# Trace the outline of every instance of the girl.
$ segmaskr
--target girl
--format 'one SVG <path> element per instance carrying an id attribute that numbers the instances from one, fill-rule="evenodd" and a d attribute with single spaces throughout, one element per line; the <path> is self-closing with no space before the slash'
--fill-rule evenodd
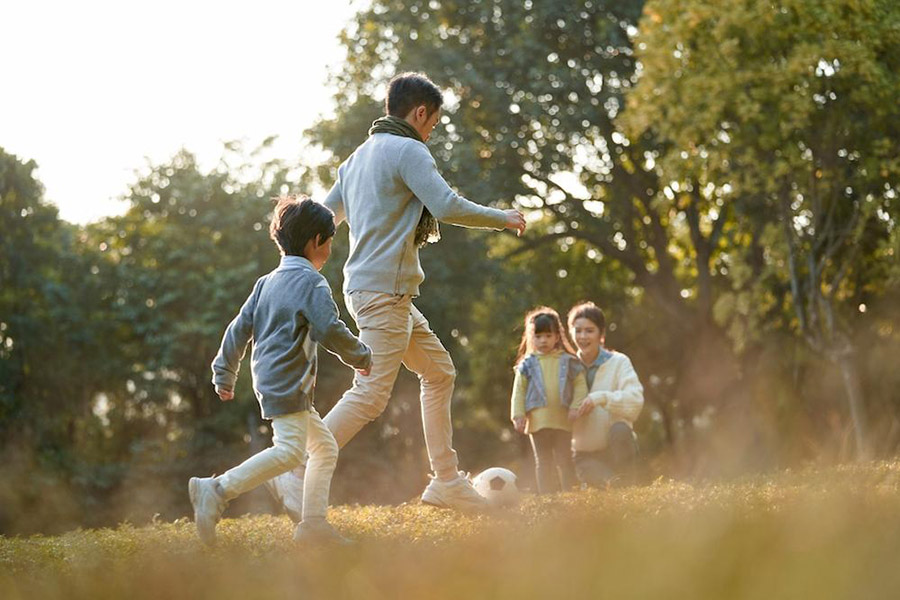
<path id="1" fill-rule="evenodd" d="M 574 403 L 569 415 L 574 422 L 573 431 L 576 470 L 580 481 L 590 486 L 604 486 L 615 481 L 627 482 L 633 477 L 638 451 L 632 427 L 643 407 L 643 388 L 629 358 L 625 354 L 605 349 L 605 317 L 601 309 L 591 302 L 584 302 L 573 307 L 568 314 L 569 331 L 578 348 L 578 356 L 585 369 L 589 392 L 585 398 Z"/>
<path id="2" fill-rule="evenodd" d="M 538 307 L 525 316 L 525 327 L 516 362 L 514 387 L 511 399 L 511 418 L 516 431 L 530 436 L 534 454 L 539 494 L 570 489 L 575 485 L 576 479 L 571 447 L 571 426 L 568 416 L 569 407 L 586 396 L 587 388 L 582 366 L 567 339 L 558 313 L 549 307 Z"/>

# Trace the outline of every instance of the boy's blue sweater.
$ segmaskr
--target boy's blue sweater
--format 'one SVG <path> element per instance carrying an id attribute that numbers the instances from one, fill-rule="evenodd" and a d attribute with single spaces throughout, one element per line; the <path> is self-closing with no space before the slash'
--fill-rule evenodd
<path id="1" fill-rule="evenodd" d="M 341 320 L 327 281 L 306 258 L 298 256 L 283 256 L 279 267 L 258 280 L 239 313 L 227 327 L 219 351 L 212 364 L 213 385 L 232 391 L 248 344 L 252 339 L 251 370 L 254 389 L 265 419 L 310 409 L 313 404 L 317 365 L 317 344 L 321 344 L 352 368 L 365 369 L 371 366 L 371 350 L 350 332 Z"/>

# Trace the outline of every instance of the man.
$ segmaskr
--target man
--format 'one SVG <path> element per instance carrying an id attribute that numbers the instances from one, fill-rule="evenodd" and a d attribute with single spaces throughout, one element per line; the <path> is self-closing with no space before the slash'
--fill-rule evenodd
<path id="1" fill-rule="evenodd" d="M 390 81 L 386 103 L 386 116 L 374 121 L 368 139 L 339 167 L 337 180 L 324 202 L 334 212 L 336 225 L 346 220 L 350 231 L 350 253 L 344 268 L 344 289 L 346 304 L 358 326 L 361 340 L 373 350 L 373 363 L 370 375 L 357 375 L 352 386 L 323 420 L 342 448 L 368 423 L 377 418 L 386 407 L 401 363 L 420 377 L 421 407 L 425 440 L 433 476 L 421 497 L 424 503 L 461 510 L 483 507 L 484 501 L 458 467 L 457 455 L 453 448 L 450 406 L 456 372 L 450 356 L 412 301 L 425 277 L 418 256 L 420 246 L 439 238 L 437 221 L 472 228 L 515 229 L 521 235 L 525 228 L 524 216 L 517 210 L 500 210 L 479 205 L 456 194 L 437 171 L 436 164 L 425 144 L 440 117 L 443 96 L 437 86 L 421 73 L 404 73 Z M 302 468 L 273 480 L 268 487 L 296 521 L 302 509 Z"/>

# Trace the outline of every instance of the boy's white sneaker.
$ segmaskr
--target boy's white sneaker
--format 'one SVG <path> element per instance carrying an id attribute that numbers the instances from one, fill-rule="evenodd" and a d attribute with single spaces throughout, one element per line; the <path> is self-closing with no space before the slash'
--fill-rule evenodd
<path id="1" fill-rule="evenodd" d="M 422 503 L 444 508 L 450 508 L 463 511 L 482 510 L 487 509 L 488 505 L 486 499 L 477 492 L 466 474 L 460 470 L 455 479 L 446 482 L 438 480 L 436 476 L 432 476 L 431 480 L 421 496 Z"/>
<path id="2" fill-rule="evenodd" d="M 293 539 L 297 543 L 307 546 L 346 546 L 355 544 L 356 542 L 343 536 L 323 517 L 307 519 L 299 523 L 296 528 Z"/>
<path id="3" fill-rule="evenodd" d="M 281 474 L 264 483 L 265 487 L 273 497 L 282 507 L 294 523 L 300 523 L 302 519 L 303 497 L 304 491 L 305 465 L 300 465 L 294 469 Z"/>
<path id="4" fill-rule="evenodd" d="M 218 483 L 214 477 L 201 478 L 193 477 L 189 479 L 189 495 L 194 511 L 195 522 L 200 539 L 207 545 L 214 545 L 216 540 L 215 530 L 217 521 L 219 520 L 227 505 L 226 501 Z"/>

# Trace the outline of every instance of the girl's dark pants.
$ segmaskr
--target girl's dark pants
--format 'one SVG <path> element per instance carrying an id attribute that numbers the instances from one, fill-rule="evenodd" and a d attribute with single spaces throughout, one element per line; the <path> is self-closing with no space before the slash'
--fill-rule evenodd
<path id="1" fill-rule="evenodd" d="M 557 429 L 542 429 L 530 434 L 531 441 L 534 454 L 538 487 L 538 492 L 542 494 L 561 490 L 568 490 L 574 487 L 577 482 L 571 447 L 571 432 Z"/>

